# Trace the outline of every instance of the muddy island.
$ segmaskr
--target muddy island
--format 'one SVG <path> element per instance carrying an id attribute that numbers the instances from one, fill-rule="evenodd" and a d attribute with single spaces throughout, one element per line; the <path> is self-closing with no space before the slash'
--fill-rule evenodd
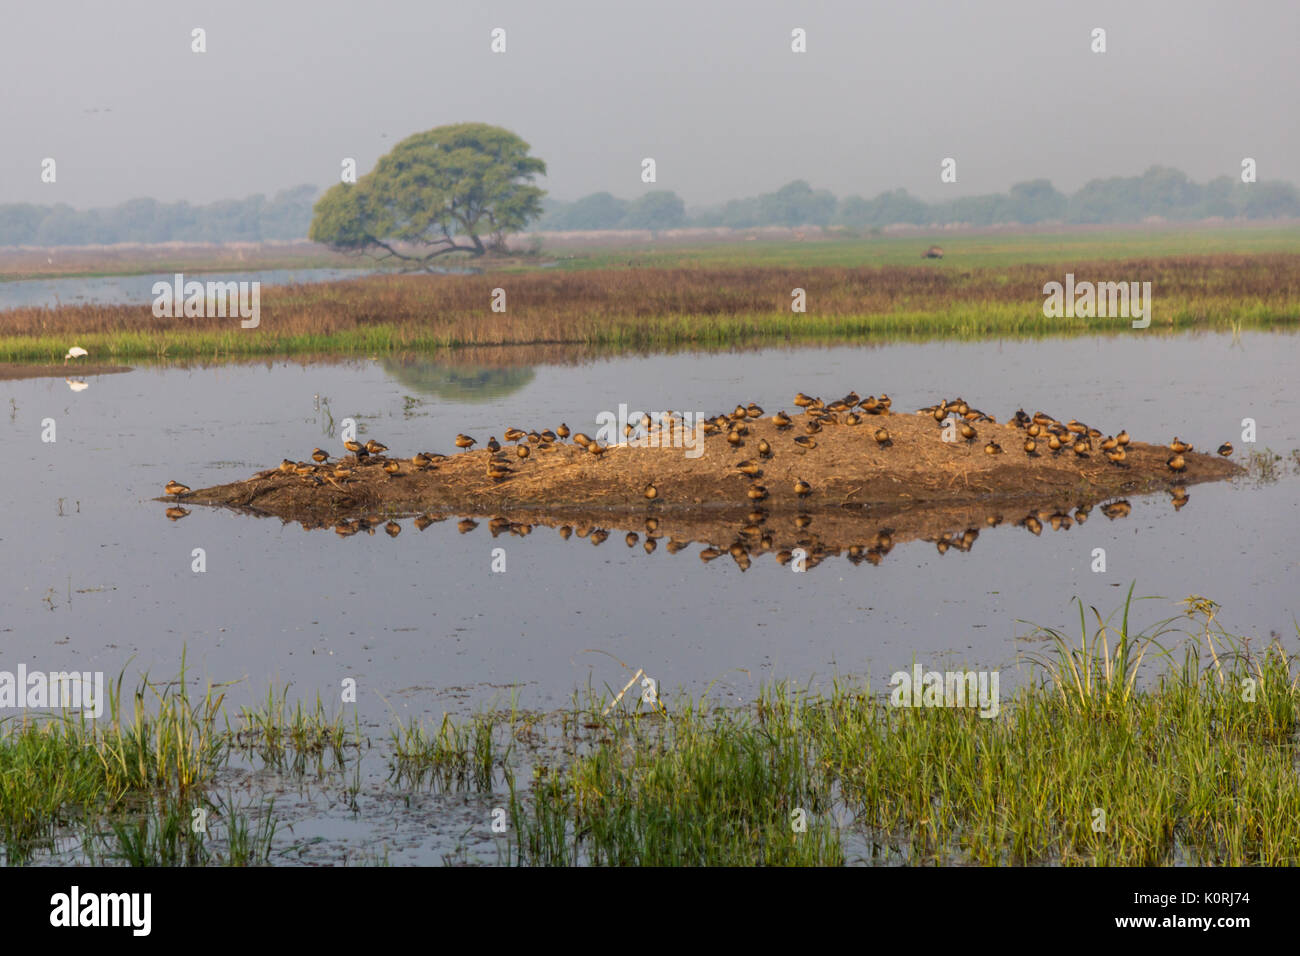
<path id="1" fill-rule="evenodd" d="M 353 441 L 340 457 L 316 448 L 312 460 L 289 460 L 243 481 L 168 495 L 169 517 L 179 518 L 189 505 L 220 506 L 349 534 L 383 525 L 392 536 L 401 531 L 396 518 L 417 516 L 418 527 L 452 516 L 493 518 L 493 534 L 546 525 L 603 541 L 610 527 L 625 531 L 628 545 L 698 541 L 730 553 L 803 548 L 813 554 L 846 552 L 872 560 L 896 541 L 928 537 L 940 547 L 968 550 L 981 528 L 1011 522 L 1039 535 L 1045 526 L 1060 530 L 1085 521 L 1095 505 L 1112 520 L 1129 512 L 1125 496 L 1168 491 L 1176 509 L 1188 503 L 1188 485 L 1234 477 L 1243 471 L 1225 444 L 1217 454 L 1202 452 L 1176 438 L 1166 445 L 1134 441 L 1121 429 L 1110 435 L 1085 423 L 1019 410 L 1005 423 L 957 398 L 903 414 L 892 411 L 892 399 L 850 395 L 830 402 L 800 394 L 789 411 L 770 412 L 750 403 L 713 416 L 643 415 L 593 438 L 562 425 L 529 432 L 509 425 L 488 439 L 458 436 L 459 453 L 410 450 L 399 454 L 372 440 L 368 448 Z"/>

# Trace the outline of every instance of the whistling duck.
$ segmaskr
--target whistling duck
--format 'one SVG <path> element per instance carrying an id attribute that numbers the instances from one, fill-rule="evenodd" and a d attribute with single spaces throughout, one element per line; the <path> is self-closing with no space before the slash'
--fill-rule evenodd
<path id="1" fill-rule="evenodd" d="M 177 497 L 190 493 L 191 489 L 187 486 L 174 480 L 169 480 L 165 486 L 165 492 L 169 495 Z"/>
<path id="2" fill-rule="evenodd" d="M 1129 502 L 1125 500 L 1120 500 L 1103 506 L 1103 512 L 1109 519 L 1114 520 L 1127 516 L 1131 511 L 1131 506 Z"/>

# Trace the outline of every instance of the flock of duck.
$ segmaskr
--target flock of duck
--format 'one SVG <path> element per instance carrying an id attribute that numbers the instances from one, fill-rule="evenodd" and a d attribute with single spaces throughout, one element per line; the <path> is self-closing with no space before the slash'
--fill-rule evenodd
<path id="1" fill-rule="evenodd" d="M 1086 458 L 1098 448 L 1112 465 L 1122 467 L 1126 465 L 1130 435 L 1123 428 L 1116 434 L 1103 437 L 1102 431 L 1072 418 L 1067 424 L 1040 410 L 1029 416 L 1023 408 L 1017 410 L 1010 423 L 1025 432 L 1022 447 L 1028 457 L 1039 457 L 1045 449 L 1055 455 L 1070 451 L 1080 458 Z M 920 409 L 917 414 L 930 414 L 941 428 L 951 421 L 955 423 L 962 438 L 970 444 L 979 438 L 973 423 L 984 422 L 996 424 L 995 419 L 972 407 L 959 397 Z M 1194 450 L 1193 446 L 1183 442 L 1176 436 L 1168 446 L 1171 453 L 1165 461 L 1170 472 L 1182 472 L 1187 468 L 1184 455 Z M 1004 450 L 998 442 L 990 440 L 984 445 L 984 452 L 989 455 L 1002 454 Z M 1229 457 L 1234 452 L 1231 443 L 1225 442 L 1216 450 L 1220 456 Z"/>
<path id="2" fill-rule="evenodd" d="M 381 441 L 344 441 L 347 456 L 337 458 L 320 448 L 313 449 L 309 461 L 283 460 L 278 467 L 256 474 L 255 479 L 289 478 L 337 488 L 382 470 L 391 479 L 437 469 L 449 456 L 423 450 L 406 459 L 388 457 Z M 861 426 L 876 418 L 869 435 L 878 448 L 892 447 L 894 438 L 882 420 L 892 413 L 889 395 L 861 397 L 855 391 L 830 402 L 799 392 L 792 403 L 802 411 L 801 422 L 782 410 L 769 417 L 778 434 L 800 430 L 792 439 L 793 450 L 804 454 L 817 447 L 817 436 L 828 426 Z M 1064 422 L 1041 411 L 1030 415 L 1020 408 L 1008 423 L 1023 432 L 1021 447 L 1028 458 L 1069 454 L 1085 459 L 1098 449 L 1115 467 L 1126 467 L 1130 437 L 1125 429 L 1112 436 L 1075 419 Z M 759 437 L 750 456 L 735 464 L 735 472 L 751 481 L 745 492 L 752 509 L 728 546 L 709 545 L 699 553 L 705 563 L 728 553 L 744 571 L 753 553 L 772 551 L 783 565 L 794 559 L 793 548 L 776 549 L 764 505 L 770 490 L 758 480 L 776 452 L 771 441 Z M 534 455 L 549 456 L 571 438 L 572 444 L 598 459 L 610 448 L 562 423 L 554 429 L 530 432 L 512 426 L 503 431 L 505 446 L 493 434 L 487 443 L 486 476 L 494 485 L 506 480 Z M 968 445 L 978 446 L 981 425 L 997 425 L 996 419 L 958 397 L 916 410 L 931 417 L 949 442 L 957 436 Z M 704 435 L 722 435 L 732 449 L 744 448 L 751 437 L 750 425 L 767 414 L 753 402 L 703 420 Z M 803 549 L 807 568 L 844 549 L 827 547 L 809 528 L 814 519 L 801 505 L 814 494 L 813 484 L 801 477 L 794 480 L 792 490 L 801 508 L 793 518 L 797 538 L 793 546 Z M 1073 510 L 1055 509 L 1033 512 L 1013 522 L 1037 536 L 1047 527 L 1060 531 L 1085 522 L 1094 506 L 1081 504 Z M 401 534 L 401 525 L 391 518 L 373 515 L 338 520 L 333 530 L 345 537 L 364 531 L 373 536 L 380 527 L 392 538 Z M 894 530 L 882 527 L 869 541 L 847 547 L 849 561 L 876 564 L 892 549 Z M 971 550 L 980 533 L 977 527 L 931 537 L 939 552 Z M 624 436 L 630 439 L 640 427 L 647 435 L 686 426 L 670 412 L 657 422 L 647 415 L 627 425 Z M 652 554 L 662 537 L 657 516 L 647 515 L 644 536 L 628 531 L 624 539 L 629 548 L 639 543 Z M 1165 464 L 1172 473 L 1184 472 L 1192 446 L 1174 437 Z M 563 525 L 558 530 L 565 540 L 575 533 L 599 545 L 609 538 L 610 530 L 600 527 Z M 497 516 L 488 523 L 491 534 L 529 535 L 533 525 Z M 164 489 L 175 500 L 166 514 L 175 521 L 189 513 L 178 502 L 193 493 L 189 487 L 173 480 Z M 1110 520 L 1126 516 L 1132 508 L 1123 499 L 1100 506 Z M 1171 490 L 1175 511 L 1187 504 L 1188 494 L 1181 485 Z M 479 444 L 472 436 L 458 433 L 454 445 L 465 452 Z M 653 479 L 642 490 L 647 503 L 656 501 L 662 490 Z M 985 455 L 1004 455 L 1003 447 L 994 437 L 982 444 Z M 423 513 L 413 522 L 421 532 L 441 518 Z M 465 534 L 479 525 L 475 519 L 461 519 L 457 529 Z M 674 554 L 689 544 L 669 537 L 666 550 Z M 1002 515 L 990 515 L 985 523 L 993 528 L 1003 522 Z M 1230 442 L 1218 447 L 1218 455 L 1231 456 Z"/>

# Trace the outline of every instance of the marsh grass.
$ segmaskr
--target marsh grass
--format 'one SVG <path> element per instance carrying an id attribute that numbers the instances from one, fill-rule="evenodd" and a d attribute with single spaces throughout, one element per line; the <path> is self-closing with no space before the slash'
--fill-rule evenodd
<path id="1" fill-rule="evenodd" d="M 257 806 L 239 806 L 232 797 L 190 801 L 162 793 L 152 797 L 134 813 L 109 820 L 107 833 L 100 834 L 87 855 L 99 862 L 132 866 L 251 866 L 269 864 L 277 826 L 273 798 Z M 202 829 L 195 825 L 199 810 L 206 816 Z"/>
<path id="2" fill-rule="evenodd" d="M 1300 449 L 1293 450 L 1287 458 L 1275 452 L 1270 447 L 1262 450 L 1251 449 L 1247 452 L 1246 463 L 1246 477 L 1258 485 L 1274 484 L 1288 472 L 1288 465 L 1296 473 L 1300 473 Z"/>
<path id="3" fill-rule="evenodd" d="M 290 708 L 287 686 L 277 695 L 274 688 L 268 689 L 265 703 L 256 708 L 246 707 L 241 709 L 237 728 L 226 722 L 226 734 L 233 747 L 242 753 L 258 757 L 266 767 L 302 775 L 310 767 L 318 776 L 328 768 L 341 769 L 346 766 L 350 752 L 359 753 L 363 746 L 363 737 L 355 710 L 350 727 L 341 714 L 328 715 L 318 694 L 313 706 L 305 708 L 300 700 Z"/>
<path id="4" fill-rule="evenodd" d="M 109 860 L 136 865 L 197 865 L 209 862 L 261 861 L 276 827 L 268 806 L 259 810 L 252 828 L 237 807 L 211 803 L 208 795 L 218 773 L 227 767 L 232 754 L 252 754 L 273 770 L 301 774 L 309 768 L 340 767 L 363 747 L 358 724 L 327 716 L 318 698 L 314 707 L 289 706 L 271 690 L 263 707 L 242 710 L 236 727 L 224 711 L 225 691 L 210 685 L 199 692 L 187 677 L 183 657 L 179 677 L 162 682 L 144 674 L 134 691 L 123 691 L 124 672 L 106 683 L 106 708 L 98 720 L 67 711 L 29 715 L 5 723 L 0 740 L 0 845 L 7 863 L 22 863 L 71 840 Z M 213 857 L 204 839 L 190 831 L 191 813 L 200 806 L 212 809 L 225 828 L 226 855 Z"/>
<path id="5" fill-rule="evenodd" d="M 102 838 L 105 845 L 98 855 L 100 859 L 132 866 L 201 866 L 212 862 L 212 857 L 203 834 L 195 832 L 192 826 L 192 807 L 187 801 L 172 799 L 164 793 L 133 814 L 109 820 L 109 834 Z"/>
<path id="6" fill-rule="evenodd" d="M 418 719 L 396 727 L 392 732 L 389 759 L 390 777 L 399 787 L 418 788 L 427 784 L 444 791 L 492 792 L 498 771 L 506 772 L 513 744 L 499 740 L 504 731 L 491 714 L 475 716 L 469 723 L 455 721 L 446 714 L 436 732 L 429 732 Z"/>
<path id="7" fill-rule="evenodd" d="M 33 846 L 50 845 L 64 827 L 90 824 L 99 814 L 120 811 L 142 794 L 170 793 L 181 799 L 209 784 L 216 769 L 223 763 L 227 745 L 216 726 L 224 697 L 210 686 L 201 697 L 191 695 L 183 664 L 178 680 L 156 683 L 146 674 L 127 701 L 122 692 L 123 674 L 108 682 L 105 712 L 98 720 L 65 711 L 43 717 L 31 715 L 10 723 L 0 746 L 0 828 L 7 860 L 25 860 Z"/>
<path id="8" fill-rule="evenodd" d="M 1137 642 L 1129 635 L 1129 618 L 1133 597 L 1133 584 L 1126 595 L 1118 627 L 1103 619 L 1095 607 L 1090 608 L 1097 626 L 1090 634 L 1083 601 L 1076 599 L 1079 612 L 1079 642 L 1074 646 L 1064 632 L 1050 628 L 1039 628 L 1038 632 L 1051 640 L 1055 656 L 1027 655 L 1029 659 L 1045 672 L 1059 696 L 1062 705 L 1086 716 L 1102 709 L 1127 706 L 1132 700 L 1140 666 L 1148 650 L 1153 646 L 1167 654 L 1157 641 L 1166 631 L 1164 624 Z"/>
<path id="9" fill-rule="evenodd" d="M 685 345 L 711 347 L 792 341 L 824 343 L 869 339 L 982 338 L 994 335 L 1034 337 L 1131 332 L 1129 318 L 1046 319 L 1042 312 L 1044 282 L 1064 275 L 1056 264 L 1024 264 L 936 269 L 923 266 L 740 265 L 716 264 L 468 276 L 382 275 L 347 282 L 270 288 L 262 298 L 260 327 L 247 331 L 225 318 L 156 318 L 148 306 L 80 306 L 55 309 L 15 308 L 4 313 L 0 361 L 59 363 L 73 338 L 97 361 L 208 359 L 331 352 L 368 355 L 514 345 L 563 345 L 622 350 L 653 349 Z M 1153 282 L 1153 330 L 1295 327 L 1300 317 L 1294 290 L 1300 282 L 1300 255 L 1287 252 L 1082 261 L 1069 265 L 1080 279 Z M 791 289 L 807 290 L 808 312 L 791 313 Z M 507 289 L 508 312 L 490 311 L 493 288 Z"/>
<path id="10" fill-rule="evenodd" d="M 1214 603 L 1193 595 L 1184 610 L 1202 626 L 1174 641 L 1173 617 L 1140 634 L 1130 631 L 1131 590 L 1117 621 L 1081 611 L 1078 641 L 1055 629 L 1040 630 L 1053 647 L 1029 665 L 1038 678 L 1024 685 L 992 720 L 960 708 L 896 708 L 861 684 L 836 681 L 828 695 L 784 684 L 765 687 L 752 710 L 715 710 L 704 701 L 676 701 L 670 721 L 647 715 L 601 720 L 596 712 L 575 716 L 570 726 L 598 727 L 586 750 L 537 767 L 529 793 L 509 782 L 516 862 L 547 865 L 596 864 L 919 863 L 1153 865 L 1177 864 L 1273 865 L 1300 862 L 1300 779 L 1297 775 L 1297 709 L 1300 687 L 1294 660 L 1275 642 L 1259 653 L 1218 625 Z M 794 829 L 791 813 L 806 810 L 806 831 Z M 1164 659 L 1165 671 L 1151 676 L 1149 660 Z"/>
<path id="11" fill-rule="evenodd" d="M 894 707 L 868 683 L 836 678 L 826 690 L 784 683 L 764 685 L 751 707 L 718 706 L 708 696 L 678 696 L 661 707 L 610 707 L 610 689 L 591 689 L 560 713 L 490 712 L 428 726 L 417 720 L 395 725 L 386 756 L 396 799 L 416 788 L 473 794 L 507 810 L 510 827 L 497 842 L 502 861 L 523 865 L 800 865 L 877 864 L 1294 865 L 1300 862 L 1300 667 L 1276 638 L 1260 649 L 1224 628 L 1216 602 L 1191 594 L 1172 617 L 1135 631 L 1137 600 L 1131 587 L 1122 607 L 1107 616 L 1080 603 L 1077 633 L 1053 626 L 1034 629 L 1044 650 L 1025 657 L 1023 678 L 992 719 L 970 707 Z M 277 776 L 348 767 L 355 776 L 343 800 L 356 813 L 363 741 L 358 725 L 270 690 L 266 701 L 227 720 L 220 688 L 193 689 L 181 679 L 141 683 L 132 695 L 115 682 L 108 713 L 96 724 L 69 713 L 9 722 L 0 736 L 0 839 L 6 863 L 21 863 L 76 844 L 85 860 L 136 865 L 257 865 L 271 862 L 279 821 L 265 796 L 244 807 L 212 795 L 231 755 L 257 758 Z M 196 808 L 209 811 L 209 833 L 196 833 L 190 825 Z"/>

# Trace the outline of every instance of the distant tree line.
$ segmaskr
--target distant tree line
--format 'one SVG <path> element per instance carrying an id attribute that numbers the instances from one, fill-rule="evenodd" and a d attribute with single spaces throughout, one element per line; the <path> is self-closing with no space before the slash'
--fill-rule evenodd
<path id="1" fill-rule="evenodd" d="M 313 202 L 321 190 L 316 186 L 304 185 L 281 191 L 269 199 L 260 194 L 237 200 L 226 200 L 198 206 L 186 202 L 162 203 L 152 199 L 135 199 L 109 208 L 77 210 L 67 205 L 0 204 L 0 246 L 49 246 L 128 243 L 153 243 L 171 241 L 208 242 L 256 241 L 274 239 L 305 239 L 312 219 Z"/>
<path id="2" fill-rule="evenodd" d="M 1057 221 L 1069 224 L 1135 223 L 1154 216 L 1175 221 L 1215 217 L 1256 219 L 1300 218 L 1300 190 L 1286 182 L 1243 183 L 1227 175 L 1199 185 L 1177 169 L 1156 166 L 1137 176 L 1092 180 L 1071 196 L 1060 192 L 1046 178 L 1015 184 L 1009 191 L 929 203 L 899 188 L 868 199 L 855 195 L 839 198 L 798 179 L 773 192 L 690 210 L 675 192 L 655 190 L 629 201 L 601 191 L 571 202 L 545 199 L 529 228 L 542 231 L 629 230 L 664 230 L 687 227 L 840 226 L 861 230 L 900 224 L 923 226 L 956 223 L 984 226 L 1006 223 L 1030 224 Z M 0 204 L 0 246 L 43 246 L 181 241 L 214 242 L 306 239 L 320 188 L 304 185 L 279 192 L 270 199 L 260 195 L 199 206 L 139 199 L 104 209 L 76 210 L 66 205 Z"/>
<path id="3" fill-rule="evenodd" d="M 958 198 L 930 204 L 900 188 L 867 199 L 857 195 L 838 198 L 827 190 L 814 190 L 805 180 L 792 181 L 774 192 L 689 211 L 674 192 L 654 191 L 629 202 L 602 191 L 571 202 L 548 200 L 534 229 L 549 231 L 633 229 L 659 230 L 685 227 L 838 226 L 867 230 L 895 224 L 940 225 L 955 223 L 983 226 L 1005 223 L 1029 224 L 1056 221 L 1072 224 L 1132 223 L 1156 216 L 1169 220 L 1197 220 L 1213 217 L 1258 219 L 1300 217 L 1300 190 L 1286 182 L 1245 183 L 1225 175 L 1201 186 L 1176 169 L 1156 166 L 1137 176 L 1092 180 L 1071 196 L 1060 192 L 1046 178 L 1015 184 L 1008 192 Z"/>

